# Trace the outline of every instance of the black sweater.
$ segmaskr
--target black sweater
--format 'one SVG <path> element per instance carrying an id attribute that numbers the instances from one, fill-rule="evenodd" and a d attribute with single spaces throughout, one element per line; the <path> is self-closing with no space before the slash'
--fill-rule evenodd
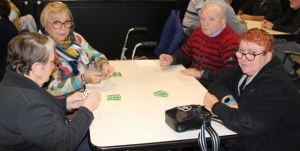
<path id="1" fill-rule="evenodd" d="M 0 151 L 21 150 L 35 151 L 39 150 L 60 151 L 72 151 L 77 147 L 86 134 L 92 121 L 94 118 L 92 113 L 86 107 L 80 107 L 69 125 L 66 124 L 65 120 L 66 104 L 66 100 L 58 100 L 42 88 L 39 87 L 36 83 L 22 75 L 18 74 L 10 69 L 8 65 L 7 71 L 0 85 L 0 138 Z"/>
<path id="2" fill-rule="evenodd" d="M 289 8 L 285 14 L 284 15 L 284 16 L 277 20 L 272 22 L 274 24 L 272 30 L 276 30 L 278 31 L 285 32 L 293 34 L 292 39 L 293 37 L 293 40 L 299 44 L 300 44 L 300 12 L 300 8 L 296 10 L 292 9 L 294 8 Z"/>
<path id="3" fill-rule="evenodd" d="M 209 92 L 214 95 L 220 100 L 227 95 L 232 94 L 238 103 L 238 109 L 231 108 L 219 102 L 212 107 L 212 112 L 220 117 L 226 127 L 239 134 L 245 137 L 245 140 L 247 151 L 300 151 L 300 145 L 298 144 L 300 141 L 300 94 L 296 87 L 285 72 L 281 63 L 276 57 L 273 57 L 271 61 L 264 66 L 248 85 L 243 90 L 239 96 L 238 93 L 238 83 L 243 74 L 241 69 L 238 65 L 230 72 L 213 82 L 208 89 Z"/>

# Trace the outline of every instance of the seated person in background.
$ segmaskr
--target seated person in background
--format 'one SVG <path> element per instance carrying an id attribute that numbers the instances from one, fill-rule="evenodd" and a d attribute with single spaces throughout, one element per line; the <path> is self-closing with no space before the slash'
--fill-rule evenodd
<path id="1" fill-rule="evenodd" d="M 271 21 L 277 20 L 280 17 L 281 13 L 281 4 L 280 0 L 249 0 L 242 5 L 238 11 L 237 15 L 240 15 L 240 19 L 245 20 L 250 20 L 261 21 L 265 19 Z M 246 12 L 251 12 L 251 14 L 246 14 Z"/>
<path id="2" fill-rule="evenodd" d="M 7 46 L 9 42 L 11 39 L 19 34 L 16 28 L 12 22 L 10 21 L 8 17 L 10 12 L 11 12 L 10 6 L 8 1 L 4 0 L 0 0 L 0 81 L 1 81 L 5 73 L 5 69 L 8 64 L 6 60 L 7 60 Z"/>
<path id="3" fill-rule="evenodd" d="M 281 63 L 278 58 L 274 55 L 273 47 L 274 43 L 274 38 L 262 29 L 253 28 L 249 30 L 240 37 L 239 51 L 235 52 L 238 59 L 239 66 L 235 66 L 233 70 L 216 80 L 209 86 L 208 91 L 203 100 L 205 107 L 209 109 L 221 119 L 225 127 L 235 132 L 244 137 L 233 149 L 244 151 L 300 151 L 300 131 L 299 129 L 300 125 L 300 94 L 293 82 L 285 73 Z"/>
<path id="4" fill-rule="evenodd" d="M 86 135 L 94 117 L 92 112 L 97 109 L 101 98 L 100 94 L 96 91 L 91 92 L 85 99 L 83 93 L 77 92 L 67 98 L 59 100 L 41 87 L 44 83 L 48 81 L 51 73 L 55 66 L 56 62 L 54 50 L 55 50 L 55 43 L 50 37 L 36 33 L 26 32 L 13 38 L 8 45 L 8 59 L 10 64 L 7 68 L 6 73 L 0 85 L 0 135 L 0 150 L 10 151 L 11 150 L 20 150 L 35 151 L 39 150 L 60 151 L 69 151 L 73 150 L 79 145 L 83 145 L 88 146 L 88 143 L 84 144 L 80 144 Z M 71 123 L 66 123 L 65 118 L 65 113 L 70 110 L 79 108 Z"/>
<path id="5" fill-rule="evenodd" d="M 193 33 L 185 44 L 181 48 L 171 55 L 165 54 L 160 55 L 159 59 L 161 67 L 168 67 L 169 65 L 182 64 L 185 66 L 189 66 L 189 68 L 180 72 L 183 74 L 195 77 L 200 81 L 202 85 L 206 87 L 213 81 L 227 72 L 232 69 L 233 66 L 237 64 L 237 60 L 235 54 L 238 48 L 238 36 L 226 23 L 226 18 L 225 13 L 223 9 L 220 5 L 214 4 L 209 4 L 204 7 L 200 17 L 201 25 Z"/>
<path id="6" fill-rule="evenodd" d="M 18 31 L 19 33 L 20 31 L 20 19 L 19 15 L 20 17 L 20 12 L 18 8 L 14 5 L 15 4 L 10 1 L 10 0 L 6 0 L 9 1 L 9 6 L 10 4 L 11 9 L 10 13 L 9 18 L 13 23 L 16 27 Z"/>
<path id="7" fill-rule="evenodd" d="M 298 76 L 293 67 L 293 61 L 289 54 L 285 60 L 286 54 L 284 51 L 294 52 L 299 54 L 300 52 L 300 35 L 299 31 L 300 27 L 300 0 L 290 0 L 290 7 L 284 15 L 279 19 L 275 21 L 270 21 L 266 20 L 262 21 L 261 26 L 262 27 L 267 29 L 279 31 L 289 33 L 291 33 L 287 39 L 280 39 L 276 38 L 275 41 L 274 49 L 275 51 L 275 55 L 283 62 L 284 60 L 284 67 L 289 76 L 294 80 L 298 79 Z"/>
<path id="8" fill-rule="evenodd" d="M 184 31 L 186 31 L 186 29 L 192 26 L 198 27 L 200 23 L 198 12 L 202 9 L 203 3 L 206 1 L 204 0 L 190 0 L 188 5 L 183 19 L 182 24 Z"/>
<path id="9" fill-rule="evenodd" d="M 240 22 L 237 17 L 233 9 L 230 5 L 230 2 L 231 4 L 232 0 L 205 0 L 207 1 L 201 0 L 190 0 L 185 16 L 182 23 L 184 30 L 187 36 L 190 36 L 193 30 L 199 26 L 200 24 L 201 11 L 206 5 L 211 4 L 217 4 L 223 7 L 224 12 L 225 10 L 226 17 L 226 21 L 229 26 L 239 35 L 243 34 L 247 29 L 246 23 L 245 25 L 244 22 Z M 191 28 L 193 29 L 188 29 Z"/>
<path id="10" fill-rule="evenodd" d="M 45 85 L 48 92 L 55 96 L 64 96 L 79 90 L 82 90 L 87 83 L 94 84 L 100 83 L 100 81 L 108 78 L 113 75 L 114 69 L 109 63 L 104 54 L 100 53 L 91 47 L 83 37 L 79 34 L 74 31 L 75 26 L 73 18 L 71 13 L 66 4 L 59 2 L 49 2 L 44 8 L 41 13 L 40 19 L 41 23 L 41 28 L 39 32 L 50 37 L 55 40 L 56 43 L 55 56 L 58 62 L 57 68 L 52 72 L 50 81 Z M 90 66 L 94 66 L 99 72 L 85 72 Z"/>

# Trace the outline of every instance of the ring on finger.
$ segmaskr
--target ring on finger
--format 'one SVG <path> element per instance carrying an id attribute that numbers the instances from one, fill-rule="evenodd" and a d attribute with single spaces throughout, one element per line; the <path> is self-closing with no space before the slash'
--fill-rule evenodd
<path id="1" fill-rule="evenodd" d="M 101 83 L 100 82 L 100 80 L 97 80 L 97 84 Z"/>

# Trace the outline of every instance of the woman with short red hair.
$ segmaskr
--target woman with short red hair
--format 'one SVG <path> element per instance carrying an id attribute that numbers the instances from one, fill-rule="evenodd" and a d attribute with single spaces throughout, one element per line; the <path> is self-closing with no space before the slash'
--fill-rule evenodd
<path id="1" fill-rule="evenodd" d="M 204 105 L 220 118 L 223 122 L 224 126 L 244 137 L 244 139 L 232 148 L 239 150 L 256 151 L 300 151 L 300 143 L 300 109 L 300 95 L 295 85 L 285 72 L 280 61 L 274 54 L 274 38 L 264 30 L 255 28 L 249 30 L 240 37 L 239 42 L 239 49 L 236 53 L 239 66 L 235 66 L 232 71 L 227 73 L 223 76 L 213 82 L 208 88 L 208 92 L 204 98 Z"/>

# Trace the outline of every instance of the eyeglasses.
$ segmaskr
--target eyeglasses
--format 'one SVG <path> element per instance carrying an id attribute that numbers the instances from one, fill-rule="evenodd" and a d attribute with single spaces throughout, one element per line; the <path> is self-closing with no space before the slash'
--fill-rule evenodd
<path id="1" fill-rule="evenodd" d="M 73 22 L 69 20 L 70 21 L 67 21 L 63 23 L 59 21 L 54 21 L 53 23 L 49 22 L 52 26 L 53 24 L 53 28 L 55 29 L 58 29 L 62 27 L 60 26 L 64 25 L 65 28 L 69 28 L 72 27 L 73 23 Z"/>
<path id="2" fill-rule="evenodd" d="M 249 53 L 245 53 L 241 52 L 245 50 L 240 49 L 238 49 L 240 50 L 236 52 L 236 56 L 238 59 L 242 59 L 243 56 L 246 56 L 246 59 L 250 61 L 253 61 L 254 60 L 256 56 L 263 54 L 266 54 L 268 52 L 264 52 L 257 54 Z"/>
<path id="3" fill-rule="evenodd" d="M 51 61 L 49 62 L 55 66 L 57 66 L 59 62 L 56 58 L 54 61 Z"/>

